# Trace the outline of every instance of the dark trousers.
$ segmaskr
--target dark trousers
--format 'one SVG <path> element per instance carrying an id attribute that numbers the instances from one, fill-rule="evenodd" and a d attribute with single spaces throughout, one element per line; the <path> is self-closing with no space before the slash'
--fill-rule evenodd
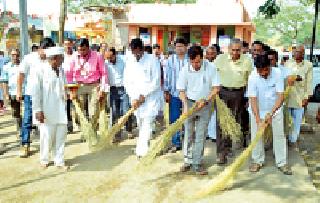
<path id="1" fill-rule="evenodd" d="M 180 116 L 182 112 L 182 104 L 181 100 L 177 97 L 171 96 L 171 98 L 169 104 L 169 120 L 170 124 L 174 123 Z M 180 148 L 182 147 L 181 139 L 181 135 L 180 131 L 177 131 L 172 138 L 172 145 L 177 147 Z"/>
<path id="2" fill-rule="evenodd" d="M 68 121 L 72 121 L 72 112 L 71 114 L 72 100 L 71 99 L 67 99 L 67 119 Z"/>
<path id="3" fill-rule="evenodd" d="M 243 105 L 244 101 L 244 90 L 229 90 L 222 88 L 221 89 L 219 95 L 222 101 L 223 100 L 227 106 L 231 111 L 236 119 L 237 123 L 241 124 L 242 122 L 242 115 L 245 109 Z M 230 149 L 231 151 L 232 145 L 232 140 L 229 138 L 222 138 L 222 133 L 219 122 L 217 122 L 217 136 L 216 140 L 217 148 L 217 154 L 227 154 Z M 217 118 L 219 115 L 219 110 L 217 113 Z"/>
<path id="4" fill-rule="evenodd" d="M 112 124 L 113 124 L 122 116 L 129 110 L 129 98 L 125 91 L 124 87 L 119 87 L 111 86 L 110 89 L 110 105 L 112 113 Z M 132 116 L 130 116 L 128 121 L 126 124 L 126 129 L 128 132 L 132 132 Z M 117 134 L 116 137 L 120 137 L 121 135 L 122 134 Z"/>
<path id="5" fill-rule="evenodd" d="M 10 96 L 10 105 L 12 109 L 12 117 L 17 119 L 21 119 L 21 104 L 20 102 L 16 100 L 16 96 Z"/>

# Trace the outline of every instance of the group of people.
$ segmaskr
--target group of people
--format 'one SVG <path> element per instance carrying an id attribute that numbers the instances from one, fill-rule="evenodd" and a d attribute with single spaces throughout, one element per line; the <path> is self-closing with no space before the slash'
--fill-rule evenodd
<path id="1" fill-rule="evenodd" d="M 228 135 L 223 135 L 214 98 L 219 96 L 230 109 L 243 131 L 240 147 L 246 147 L 265 119 L 272 125 L 274 153 L 277 167 L 286 175 L 291 175 L 292 172 L 287 162 L 288 152 L 287 146 L 297 147 L 298 138 L 305 107 L 312 92 L 312 64 L 304 59 L 304 48 L 301 44 L 294 49 L 292 58 L 282 65 L 278 64 L 278 53 L 260 41 L 253 42 L 250 48 L 248 43 L 235 39 L 231 40 L 228 53 L 221 53 L 219 45 L 208 46 L 205 50 L 197 44 L 189 44 L 182 38 L 176 38 L 174 45 L 174 53 L 163 55 L 160 46 L 145 47 L 142 40 L 137 38 L 131 40 L 129 50 L 124 54 L 117 54 L 115 48 L 103 46 L 99 52 L 90 49 L 89 41 L 83 38 L 75 42 L 69 38 L 64 41 L 64 48 L 56 46 L 50 38 L 44 38 L 40 43 L 39 49 L 25 56 L 20 63 L 20 54 L 18 48 L 11 51 L 11 62 L 5 65 L 1 73 L 2 88 L 6 99 L 10 101 L 12 111 L 18 127 L 21 143 L 21 157 L 28 157 L 30 153 L 30 133 L 35 123 L 40 131 L 40 162 L 42 167 L 48 167 L 50 150 L 53 151 L 54 164 L 61 168 L 66 168 L 64 161 L 64 147 L 67 131 L 73 131 L 72 113 L 72 100 L 79 99 L 86 116 L 90 120 L 98 108 L 110 109 L 112 124 L 127 112 L 130 106 L 135 108 L 135 119 L 139 131 L 135 153 L 139 159 L 148 153 L 150 140 L 155 127 L 156 118 L 163 117 L 165 103 L 169 103 L 169 124 L 174 123 L 184 113 L 195 105 L 197 111 L 185 121 L 183 130 L 177 132 L 173 135 L 168 154 L 183 150 L 184 162 L 180 172 L 192 171 L 200 175 L 208 174 L 203 162 L 205 138 L 215 140 L 217 147 L 217 164 L 226 164 L 228 156 L 232 155 L 232 141 Z M 249 170 L 257 173 L 265 163 L 265 147 L 262 139 L 252 152 L 252 163 Z M 286 135 L 284 117 L 285 110 L 289 112 L 293 120 L 293 128 Z M 130 118 L 126 125 L 129 139 L 133 137 L 132 131 L 134 118 Z M 65 85 L 75 83 L 80 86 L 77 93 L 68 91 Z M 116 136 L 114 142 L 120 142 L 124 135 L 121 130 Z M 283 96 L 286 86 L 292 86 L 287 99 Z M 20 108 L 22 100 L 24 104 L 24 115 L 22 120 Z M 89 104 L 93 96 L 97 102 L 93 107 Z M 107 100 L 105 107 L 98 104 Z M 81 139 L 85 142 L 85 134 Z"/>

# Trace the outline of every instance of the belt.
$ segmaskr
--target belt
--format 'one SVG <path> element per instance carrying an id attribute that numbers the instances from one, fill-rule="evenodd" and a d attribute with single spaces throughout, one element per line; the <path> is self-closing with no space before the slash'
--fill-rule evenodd
<path id="1" fill-rule="evenodd" d="M 124 89 L 124 86 L 111 86 L 110 89 Z"/>
<path id="2" fill-rule="evenodd" d="M 187 98 L 188 101 L 194 103 L 198 101 Z M 209 104 L 208 100 L 207 102 L 206 100 L 206 104 Z"/>
<path id="3" fill-rule="evenodd" d="M 79 83 L 81 87 L 82 86 L 89 85 L 87 86 L 93 85 L 97 85 L 101 83 L 99 81 L 95 81 L 96 82 L 87 83 L 83 83 L 81 82 Z"/>
<path id="4" fill-rule="evenodd" d="M 222 86 L 221 88 L 228 91 L 241 91 L 245 90 L 246 87 L 245 86 L 243 87 L 226 87 Z"/>

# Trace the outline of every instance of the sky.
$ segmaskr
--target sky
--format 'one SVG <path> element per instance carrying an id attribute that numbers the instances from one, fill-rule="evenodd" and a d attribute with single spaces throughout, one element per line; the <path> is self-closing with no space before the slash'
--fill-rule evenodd
<path id="1" fill-rule="evenodd" d="M 55 14 L 58 15 L 59 13 L 59 0 L 27 0 L 28 10 L 28 14 L 36 14 L 42 16 L 51 14 Z M 244 3 L 250 15 L 250 16 L 254 16 L 259 6 L 263 4 L 266 0 L 243 0 Z M 7 10 L 12 11 L 15 13 L 19 13 L 19 3 L 18 5 L 19 0 L 0 0 L 0 9 L 3 10 L 3 2 L 6 1 L 7 9 Z"/>

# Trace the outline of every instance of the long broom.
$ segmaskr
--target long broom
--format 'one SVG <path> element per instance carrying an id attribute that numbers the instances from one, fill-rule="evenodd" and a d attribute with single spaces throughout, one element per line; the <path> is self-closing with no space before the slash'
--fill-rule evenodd
<path id="1" fill-rule="evenodd" d="M 230 180 L 231 180 L 235 177 L 237 172 L 239 171 L 243 164 L 244 163 L 248 160 L 253 149 L 254 149 L 258 142 L 263 136 L 266 129 L 268 125 L 266 119 L 264 119 L 255 137 L 250 144 L 237 158 L 232 164 L 225 168 L 226 169 L 222 172 L 211 181 L 211 183 L 193 197 L 197 198 L 201 198 L 211 194 L 215 194 L 220 191 L 224 190 L 227 186 Z M 285 91 L 284 94 L 284 99 L 288 99 L 288 95 L 291 90 L 291 86 L 288 86 Z"/>
<path id="2" fill-rule="evenodd" d="M 147 155 L 142 158 L 139 165 L 150 165 L 156 157 L 170 142 L 172 137 L 177 131 L 181 129 L 184 123 L 196 110 L 197 103 L 195 103 L 186 113 L 182 114 L 176 122 L 170 125 L 163 131 L 162 132 L 153 143 L 151 146 L 149 151 Z"/>
<path id="3" fill-rule="evenodd" d="M 112 142 L 115 136 L 121 129 L 126 123 L 130 117 L 134 112 L 136 109 L 132 107 L 132 108 L 129 109 L 125 115 L 118 119 L 118 120 L 112 127 L 107 130 L 107 132 L 102 134 L 101 136 L 101 140 L 99 143 L 99 147 L 97 148 L 105 148 L 113 145 Z"/>

